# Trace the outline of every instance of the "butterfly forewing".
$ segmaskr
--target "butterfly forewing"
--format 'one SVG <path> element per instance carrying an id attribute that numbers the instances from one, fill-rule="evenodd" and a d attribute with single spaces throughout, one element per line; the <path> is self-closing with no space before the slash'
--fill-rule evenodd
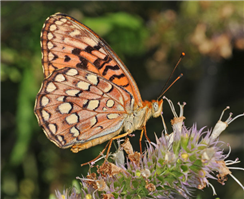
<path id="1" fill-rule="evenodd" d="M 61 148 L 66 148 L 78 143 L 83 143 L 89 140 L 109 134 L 110 134 L 122 128 L 124 119 L 128 113 L 132 111 L 133 107 L 133 97 L 129 92 L 95 73 L 81 69 L 67 67 L 62 69 L 56 70 L 48 77 L 44 81 L 40 91 L 37 96 L 35 108 L 35 112 L 38 119 L 39 123 L 43 128 L 48 138 Z"/>
<path id="2" fill-rule="evenodd" d="M 50 16 L 46 21 L 43 27 L 41 37 L 41 42 L 43 57 L 42 61 L 43 63 L 44 76 L 47 77 L 54 71 L 61 68 L 68 67 L 79 68 L 91 71 L 123 88 L 134 96 L 136 106 L 141 106 L 142 102 L 138 88 L 133 78 L 123 63 L 107 44 L 95 33 L 87 27 L 73 18 L 66 15 L 57 13 L 57 14 Z"/>

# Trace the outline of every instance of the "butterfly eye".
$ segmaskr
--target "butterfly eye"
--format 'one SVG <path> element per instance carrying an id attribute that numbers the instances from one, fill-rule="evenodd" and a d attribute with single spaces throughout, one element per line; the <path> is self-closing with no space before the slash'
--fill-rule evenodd
<path id="1" fill-rule="evenodd" d="M 153 104 L 153 108 L 154 112 L 157 112 L 159 107 L 157 102 L 154 102 Z"/>

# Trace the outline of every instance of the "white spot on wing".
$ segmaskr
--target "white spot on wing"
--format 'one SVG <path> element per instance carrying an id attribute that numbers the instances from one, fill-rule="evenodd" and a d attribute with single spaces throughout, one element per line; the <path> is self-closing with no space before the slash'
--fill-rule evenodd
<path id="1" fill-rule="evenodd" d="M 52 24 L 49 29 L 51 31 L 53 31 L 57 29 L 57 26 L 54 24 Z"/>
<path id="2" fill-rule="evenodd" d="M 107 55 L 107 54 L 102 47 L 101 49 L 100 47 L 99 51 L 106 55 Z"/>
<path id="3" fill-rule="evenodd" d="M 52 42 L 48 42 L 48 44 L 47 45 L 49 50 L 53 48 L 54 44 L 53 46 Z"/>
<path id="4" fill-rule="evenodd" d="M 65 143 L 63 137 L 59 135 L 57 135 L 57 138 L 60 143 L 61 141 L 61 144 L 64 144 Z"/>
<path id="5" fill-rule="evenodd" d="M 73 89 L 69 89 L 71 90 L 67 90 L 65 91 L 67 95 L 72 96 L 76 96 L 80 91 L 81 90 Z"/>
<path id="6" fill-rule="evenodd" d="M 93 110 L 97 108 L 99 105 L 99 100 L 90 100 L 88 103 L 87 109 L 89 110 Z"/>
<path id="7" fill-rule="evenodd" d="M 92 126 L 96 124 L 97 122 L 97 121 L 96 117 L 94 117 L 90 119 L 90 125 Z"/>
<path id="8" fill-rule="evenodd" d="M 79 131 L 75 126 L 70 129 L 70 133 L 74 134 L 73 135 L 73 137 L 78 137 L 79 135 Z"/>
<path id="9" fill-rule="evenodd" d="M 55 83 L 49 82 L 46 88 L 46 91 L 49 92 L 54 92 L 52 91 L 56 90 L 57 87 L 53 84 Z"/>
<path id="10" fill-rule="evenodd" d="M 52 33 L 49 32 L 47 36 L 48 39 L 50 40 L 54 37 Z"/>
<path id="11" fill-rule="evenodd" d="M 93 47 L 97 45 L 97 42 L 96 42 L 90 38 L 88 37 L 84 37 L 82 38 L 85 43 Z"/>
<path id="12" fill-rule="evenodd" d="M 72 107 L 73 106 L 69 103 L 68 102 L 64 103 L 58 106 L 58 108 L 60 112 L 60 113 L 65 114 L 69 113 L 71 111 Z"/>
<path id="13" fill-rule="evenodd" d="M 70 76 L 74 76 L 78 74 L 78 71 L 75 69 L 70 69 L 65 73 Z"/>
<path id="14" fill-rule="evenodd" d="M 105 92 L 107 92 L 111 90 L 112 86 L 111 84 L 107 84 L 109 85 L 102 90 Z"/>
<path id="15" fill-rule="evenodd" d="M 57 76 L 56 74 L 55 81 L 60 82 L 62 82 L 66 80 L 63 74 L 58 74 Z"/>
<path id="16" fill-rule="evenodd" d="M 44 106 L 46 106 L 49 102 L 50 101 L 49 98 L 48 98 L 45 96 L 43 96 L 41 101 L 41 105 Z"/>
<path id="17" fill-rule="evenodd" d="M 51 52 L 49 52 L 48 56 L 49 60 L 53 60 L 54 56 L 55 55 Z"/>
<path id="18" fill-rule="evenodd" d="M 68 124 L 73 124 L 78 123 L 78 116 L 76 114 L 72 114 L 68 116 L 65 118 L 65 119 Z"/>
<path id="19" fill-rule="evenodd" d="M 76 28 L 74 31 L 69 33 L 70 36 L 73 37 L 81 34 L 80 31 L 79 32 Z"/>
<path id="20" fill-rule="evenodd" d="M 64 23 L 68 20 L 66 18 L 63 18 L 59 20 L 62 21 Z"/>
<path id="21" fill-rule="evenodd" d="M 87 78 L 86 76 L 87 80 L 89 80 L 92 84 L 97 85 L 98 83 L 98 77 L 96 75 L 92 74 L 87 74 Z"/>
<path id="22" fill-rule="evenodd" d="M 56 130 L 56 125 L 52 124 L 49 124 L 48 126 L 50 130 L 53 134 L 55 134 L 57 129 Z"/>
<path id="23" fill-rule="evenodd" d="M 110 113 L 112 114 L 107 114 L 107 118 L 110 119 L 114 119 L 118 117 L 120 115 L 116 113 Z"/>
<path id="24" fill-rule="evenodd" d="M 62 97 L 58 97 L 57 100 L 58 101 L 63 102 L 64 100 L 64 96 L 60 96 Z"/>
<path id="25" fill-rule="evenodd" d="M 62 25 L 64 23 L 61 21 L 55 21 L 55 24 L 58 25 Z"/>
<path id="26" fill-rule="evenodd" d="M 83 81 L 79 81 L 77 84 L 77 87 L 83 90 L 88 90 L 90 85 L 89 83 Z"/>
<path id="27" fill-rule="evenodd" d="M 44 110 L 40 111 L 42 112 L 43 119 L 46 121 L 50 118 L 50 114 L 46 111 Z"/>
<path id="28" fill-rule="evenodd" d="M 115 102 L 113 100 L 109 99 L 106 103 L 106 106 L 110 108 L 113 107 L 113 106 Z"/>
<path id="29" fill-rule="evenodd" d="M 120 95 L 119 100 L 119 101 L 123 106 L 124 102 L 123 99 Z"/>

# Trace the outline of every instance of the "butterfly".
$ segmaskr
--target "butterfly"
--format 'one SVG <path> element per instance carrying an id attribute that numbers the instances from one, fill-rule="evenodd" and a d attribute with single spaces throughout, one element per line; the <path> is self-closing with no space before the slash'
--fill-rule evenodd
<path id="1" fill-rule="evenodd" d="M 136 83 L 134 79 L 127 68 L 120 59 L 104 40 L 89 28 L 75 19 L 65 14 L 57 13 L 46 19 L 41 32 L 42 66 L 43 66 L 44 80 L 36 99 L 34 111 L 39 124 L 43 129 L 47 137 L 60 148 L 67 148 L 71 147 L 72 152 L 77 152 L 110 140 L 109 149 L 113 140 L 130 134 L 136 130 L 141 130 L 141 139 L 144 131 L 146 136 L 146 121 L 151 117 L 156 117 L 161 116 L 163 100 L 143 101 Z M 120 134 L 123 129 L 124 133 Z"/>

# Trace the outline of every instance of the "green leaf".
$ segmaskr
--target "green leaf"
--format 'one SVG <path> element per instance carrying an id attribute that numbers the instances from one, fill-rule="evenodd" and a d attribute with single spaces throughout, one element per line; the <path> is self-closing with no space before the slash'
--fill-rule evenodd
<path id="1" fill-rule="evenodd" d="M 17 165 L 21 162 L 24 157 L 29 146 L 30 141 L 31 137 L 34 132 L 31 130 L 35 129 L 33 127 L 36 121 L 33 111 L 34 100 L 35 86 L 33 83 L 35 80 L 33 75 L 30 69 L 28 68 L 24 69 L 23 80 L 21 83 L 18 99 L 18 103 L 19 105 L 17 111 L 17 125 L 16 134 L 17 138 L 16 143 L 11 153 L 10 161 L 12 165 Z"/>

